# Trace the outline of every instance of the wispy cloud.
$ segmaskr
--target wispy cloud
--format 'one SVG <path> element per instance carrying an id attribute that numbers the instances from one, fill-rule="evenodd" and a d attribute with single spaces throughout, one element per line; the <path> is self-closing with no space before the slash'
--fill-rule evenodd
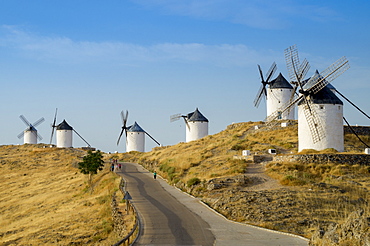
<path id="1" fill-rule="evenodd" d="M 329 7 L 304 3 L 300 1 L 286 0 L 275 1 L 275 0 L 189 0 L 132 0 L 133 2 L 149 8 L 158 9 L 164 14 L 177 15 L 210 20 L 218 20 L 227 21 L 233 23 L 237 23 L 256 28 L 269 29 L 280 29 L 293 26 L 296 20 L 323 21 L 333 20 L 338 18 L 338 14 L 334 10 Z M 292 21 L 293 17 L 295 21 Z"/>
<path id="2" fill-rule="evenodd" d="M 67 37 L 54 37 L 42 36 L 34 34 L 13 26 L 2 26 L 0 29 L 0 48 L 4 48 L 11 51 L 16 54 L 31 59 L 52 63 L 64 63 L 68 64 L 85 63 L 111 63 L 134 66 L 144 63 L 165 62 L 190 63 L 207 64 L 217 66 L 246 66 L 251 64 L 261 57 L 266 60 L 272 55 L 266 54 L 262 54 L 244 45 L 232 45 L 228 44 L 212 45 L 208 45 L 197 43 L 164 43 L 145 46 L 121 42 L 107 42 L 75 41 Z"/>

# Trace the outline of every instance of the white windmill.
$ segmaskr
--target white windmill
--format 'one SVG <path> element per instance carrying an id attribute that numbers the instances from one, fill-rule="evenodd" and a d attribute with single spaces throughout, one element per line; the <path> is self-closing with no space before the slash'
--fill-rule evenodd
<path id="1" fill-rule="evenodd" d="M 309 67 L 308 63 L 306 59 L 302 65 L 299 62 L 298 52 L 296 46 L 292 46 L 285 50 L 285 55 L 290 76 L 291 81 L 296 81 L 296 85 L 294 91 L 299 87 L 298 93 L 288 106 L 283 109 L 283 112 L 289 109 L 298 102 L 298 150 L 309 149 L 321 150 L 329 148 L 333 148 L 339 151 L 344 151 L 343 130 L 343 102 L 326 86 L 350 67 L 347 60 L 344 56 L 330 66 L 320 74 L 317 72 L 312 77 L 305 81 L 303 81 L 306 71 L 304 67 Z M 279 112 L 276 112 L 266 119 L 270 121 L 278 118 Z"/>
<path id="2" fill-rule="evenodd" d="M 149 136 L 157 145 L 161 144 L 156 140 L 147 132 L 140 127 L 136 121 L 133 125 L 129 126 L 127 126 L 128 113 L 127 109 L 125 114 L 122 110 L 121 113 L 121 117 L 123 125 L 117 142 L 117 146 L 118 146 L 121 138 L 124 132 L 125 132 L 126 138 L 126 152 L 135 151 L 141 152 L 145 152 L 145 135 Z"/>
<path id="3" fill-rule="evenodd" d="M 91 147 L 89 143 L 72 127 L 65 121 L 67 120 L 63 120 L 60 124 L 56 125 L 57 112 L 56 108 L 55 115 L 53 122 L 51 126 L 52 127 L 52 131 L 50 141 L 51 145 L 54 133 L 54 129 L 56 129 L 56 147 L 61 148 L 72 148 L 73 146 L 73 132 L 74 132 L 89 146 L 87 147 Z"/>
<path id="4" fill-rule="evenodd" d="M 188 142 L 202 138 L 208 135 L 208 124 L 209 122 L 207 118 L 196 108 L 197 109 L 193 112 L 189 113 L 186 115 L 177 114 L 170 117 L 170 121 L 172 122 L 178 120 L 182 117 L 184 119 L 186 126 L 186 142 Z"/>
<path id="5" fill-rule="evenodd" d="M 44 118 L 40 118 L 39 120 L 32 124 L 22 115 L 19 115 L 20 119 L 27 125 L 27 128 L 17 136 L 19 139 L 23 137 L 24 139 L 24 144 L 37 144 L 37 140 L 42 140 L 42 137 L 37 132 L 36 126 L 40 125 L 44 120 Z"/>
<path id="6" fill-rule="evenodd" d="M 285 79 L 281 73 L 273 80 L 271 80 L 276 70 L 276 63 L 274 62 L 268 71 L 265 76 L 266 80 L 264 78 L 262 70 L 259 64 L 258 67 L 262 83 L 254 101 L 255 107 L 258 107 L 261 101 L 262 97 L 266 98 L 267 117 L 271 115 L 272 113 L 281 111 L 285 107 L 289 104 L 292 97 L 293 92 L 293 88 L 291 84 Z M 286 119 L 284 120 L 294 119 L 294 110 L 288 110 L 283 113 L 279 113 L 278 119 Z"/>

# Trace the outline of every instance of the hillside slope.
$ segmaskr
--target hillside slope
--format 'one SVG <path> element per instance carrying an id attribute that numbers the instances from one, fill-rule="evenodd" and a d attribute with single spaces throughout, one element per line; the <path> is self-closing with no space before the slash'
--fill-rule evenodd
<path id="1" fill-rule="evenodd" d="M 118 177 L 108 171 L 108 167 L 94 178 L 95 182 L 94 192 L 90 192 L 86 187 L 87 178 L 81 174 L 76 166 L 86 152 L 76 149 L 44 148 L 43 144 L 37 145 L 5 146 L 0 146 L 0 196 L 0 245 L 83 245 L 87 244 L 94 245 L 111 245 L 117 238 L 106 240 L 112 230 L 110 203 L 112 199 L 110 195 L 118 186 Z"/>
<path id="2" fill-rule="evenodd" d="M 359 163 L 354 165 L 327 163 L 314 163 L 305 165 L 298 163 L 271 162 L 272 157 L 267 154 L 267 150 L 271 148 L 277 150 L 278 156 L 297 152 L 297 121 L 291 121 L 289 126 L 284 128 L 277 126 L 270 128 L 264 128 L 262 122 L 252 122 L 232 124 L 220 133 L 187 143 L 182 143 L 172 146 L 154 148 L 151 152 L 143 153 L 134 152 L 119 154 L 119 158 L 124 161 L 137 162 L 150 170 L 155 171 L 179 188 L 201 198 L 204 202 L 230 219 L 297 234 L 309 237 L 319 228 L 326 228 L 333 223 L 341 223 L 348 214 L 358 208 L 364 208 L 368 212 L 368 205 L 369 200 L 368 189 L 370 187 L 368 163 Z M 345 140 L 346 150 L 352 153 L 362 153 L 364 148 L 360 142 L 351 134 L 345 134 Z M 259 155 L 259 160 L 255 163 L 251 160 L 235 159 L 234 156 L 240 156 L 243 149 L 249 150 L 254 154 Z M 369 144 L 370 136 L 362 136 Z M 329 149 L 321 153 L 328 153 L 336 152 Z M 254 129 L 256 125 L 260 126 L 258 130 Z M 305 151 L 308 153 L 316 151 Z"/>

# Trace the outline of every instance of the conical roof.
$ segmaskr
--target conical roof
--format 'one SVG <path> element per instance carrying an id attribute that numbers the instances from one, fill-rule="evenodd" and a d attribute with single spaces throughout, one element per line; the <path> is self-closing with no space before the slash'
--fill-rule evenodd
<path id="1" fill-rule="evenodd" d="M 73 129 L 64 119 L 63 122 L 58 125 L 57 125 L 56 129 L 59 130 L 73 130 Z"/>
<path id="2" fill-rule="evenodd" d="M 329 83 L 328 85 L 327 85 L 317 93 L 310 96 L 313 103 L 318 104 L 336 104 L 343 105 L 343 102 L 336 96 L 332 90 L 336 88 Z M 314 82 L 312 82 L 308 83 L 309 79 L 307 80 L 306 80 L 303 86 L 303 89 L 307 90 L 311 88 L 314 84 Z M 312 76 L 318 76 L 321 78 L 323 77 L 319 74 L 318 70 L 316 70 L 314 75 Z M 304 101 L 305 100 L 301 100 L 297 105 L 301 105 Z M 313 80 L 316 81 L 318 80 Z"/>
<path id="3" fill-rule="evenodd" d="M 314 84 L 313 82 L 309 83 L 306 83 L 311 79 L 309 78 L 302 82 L 303 86 L 303 89 L 307 90 L 307 89 L 311 88 Z M 319 72 L 320 71 L 316 70 L 314 75 L 312 76 L 319 76 L 317 77 L 322 78 L 323 76 L 319 74 Z M 325 87 L 327 87 L 332 90 L 335 90 L 335 87 L 331 84 L 330 83 Z M 316 79 L 315 81 L 317 81 Z"/>
<path id="4" fill-rule="evenodd" d="M 204 116 L 200 112 L 197 107 L 196 110 L 194 112 L 190 113 L 187 115 L 188 121 L 197 121 L 208 122 L 208 119 Z"/>
<path id="5" fill-rule="evenodd" d="M 317 104 L 336 104 L 343 105 L 343 103 L 332 91 L 328 86 L 326 86 L 318 92 L 316 94 L 310 95 L 311 101 L 312 103 Z M 297 104 L 299 105 L 304 104 L 304 100 L 302 100 Z"/>
<path id="6" fill-rule="evenodd" d="M 138 124 L 135 120 L 135 123 L 127 128 L 127 132 L 145 132 Z"/>
<path id="7" fill-rule="evenodd" d="M 33 126 L 32 125 L 28 127 L 25 131 L 37 131 L 37 129 Z"/>
<path id="8" fill-rule="evenodd" d="M 269 83 L 269 88 L 272 89 L 286 88 L 287 89 L 293 89 L 293 87 L 291 85 L 284 77 L 280 72 L 279 75 L 273 80 Z"/>

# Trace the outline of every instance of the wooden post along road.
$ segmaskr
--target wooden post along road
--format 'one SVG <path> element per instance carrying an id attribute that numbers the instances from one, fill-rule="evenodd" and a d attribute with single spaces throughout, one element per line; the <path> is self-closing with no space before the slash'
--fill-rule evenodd
<path id="1" fill-rule="evenodd" d="M 154 180 L 153 175 L 138 164 L 128 163 L 123 163 L 122 169 L 117 171 L 117 174 L 123 176 L 126 181 L 126 189 L 132 197 L 131 201 L 135 206 L 142 220 L 142 227 L 140 235 L 134 245 L 211 245 L 224 246 L 251 245 L 255 246 L 264 245 L 276 245 L 293 246 L 308 245 L 308 240 L 300 237 L 234 222 L 228 220 L 213 211 L 203 204 L 197 199 L 188 195 L 169 185 L 163 180 L 158 177 Z"/>

